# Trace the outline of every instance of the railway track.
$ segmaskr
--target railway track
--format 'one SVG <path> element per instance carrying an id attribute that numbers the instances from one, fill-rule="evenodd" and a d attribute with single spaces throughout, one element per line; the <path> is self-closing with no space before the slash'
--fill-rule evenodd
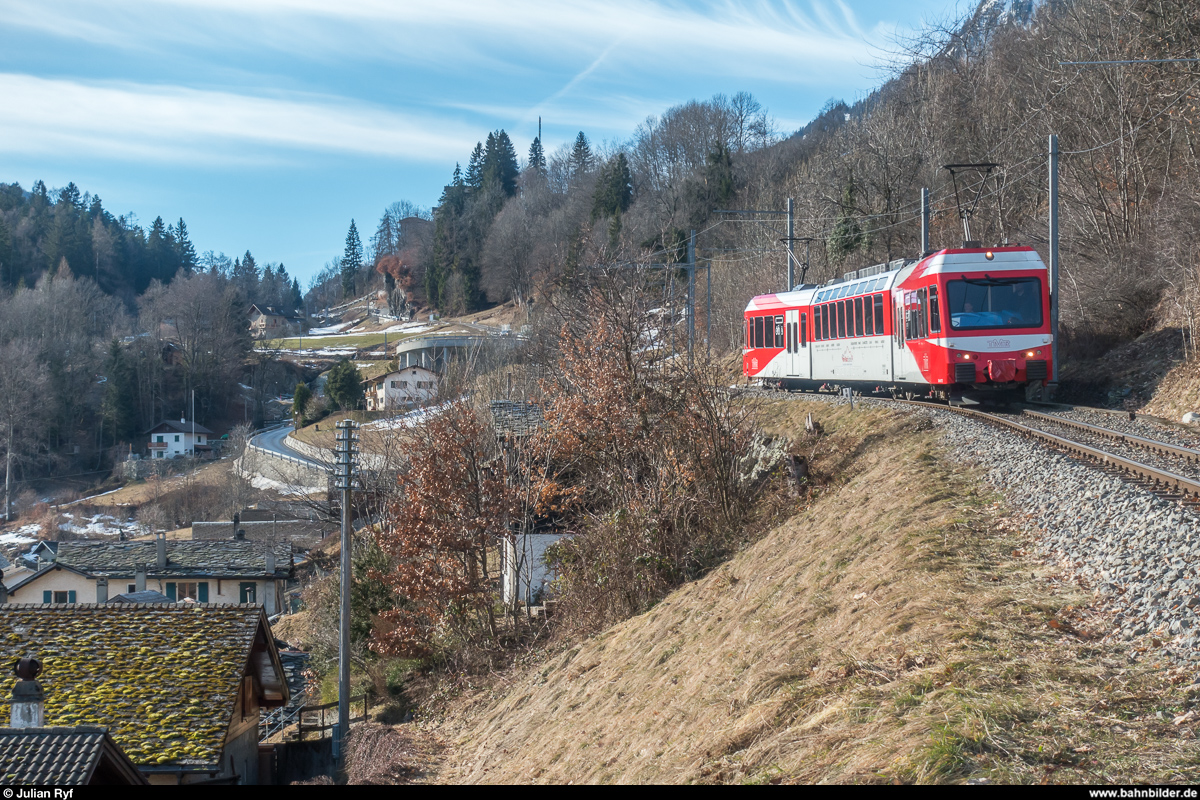
<path id="1" fill-rule="evenodd" d="M 1026 424 L 1011 416 L 953 407 L 952 412 L 979 419 L 1017 432 L 1080 460 L 1116 474 L 1156 494 L 1190 505 L 1200 505 L 1200 451 L 1174 445 L 1079 421 L 1026 410 L 1020 417 L 1035 424 Z M 1114 443 L 1122 453 L 1096 446 L 1096 440 Z"/>
<path id="2" fill-rule="evenodd" d="M 1192 507 L 1200 506 L 1200 450 L 1190 448 L 1058 415 L 1024 409 L 1019 414 L 986 412 L 969 408 L 947 406 L 926 401 L 874 398 L 896 403 L 950 412 L 999 426 L 1040 442 L 1057 451 L 1089 464 L 1158 495 Z M 1127 418 L 1126 412 L 1111 412 L 1114 417 Z M 1101 409 L 1087 409 L 1088 412 L 1106 412 Z"/>

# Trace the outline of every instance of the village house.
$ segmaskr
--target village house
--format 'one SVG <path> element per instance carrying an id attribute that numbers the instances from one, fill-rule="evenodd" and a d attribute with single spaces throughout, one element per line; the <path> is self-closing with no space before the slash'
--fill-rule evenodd
<path id="1" fill-rule="evenodd" d="M 144 433 L 150 437 L 148 447 L 152 458 L 161 459 L 197 455 L 206 455 L 212 452 L 212 442 L 213 432 L 204 426 L 181 418 L 178 422 L 171 420 L 164 420 Z"/>
<path id="2" fill-rule="evenodd" d="M 260 603 L 270 616 L 283 611 L 286 585 L 293 572 L 293 549 L 290 542 L 272 543 L 240 540 L 168 540 L 160 535 L 153 541 L 108 542 L 86 541 L 59 542 L 54 560 L 42 563 L 37 572 L 7 586 L 7 603 L 71 604 L 81 602 L 107 603 L 110 597 L 149 590 L 159 592 L 175 603 L 190 600 L 198 603 L 227 604 Z"/>
<path id="3" fill-rule="evenodd" d="M 367 411 L 383 411 L 399 409 L 407 409 L 426 404 L 436 399 L 438 391 L 438 375 L 432 371 L 420 366 L 409 366 L 368 381 L 365 389 Z"/>
<path id="4" fill-rule="evenodd" d="M 254 784 L 272 780 L 268 769 L 260 770 L 259 731 L 260 710 L 284 706 L 290 698 L 285 671 L 261 605 L 14 605 L 0 605 L 0 628 L 8 633 L 0 641 L 0 662 L 12 663 L 23 657 L 37 657 L 43 668 L 39 681 L 45 692 L 39 713 L 45 726 L 95 726 L 107 729 L 108 735 L 151 784 L 241 783 Z M 0 718 L 10 718 L 16 678 L 9 674 L 0 678 Z"/>
<path id="5" fill-rule="evenodd" d="M 6 785 L 29 786 L 127 785 L 149 785 L 147 780 L 102 727 L 90 726 L 40 727 L 0 728 L 0 775 Z"/>
<path id="6" fill-rule="evenodd" d="M 252 339 L 273 339 L 299 335 L 301 333 L 302 321 L 294 317 L 290 317 L 281 310 L 271 306 L 252 304 L 249 311 L 249 327 Z"/>

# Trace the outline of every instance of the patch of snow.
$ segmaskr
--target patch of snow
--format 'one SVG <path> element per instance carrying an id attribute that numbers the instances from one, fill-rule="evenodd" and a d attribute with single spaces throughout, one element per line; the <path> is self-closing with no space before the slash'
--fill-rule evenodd
<path id="1" fill-rule="evenodd" d="M 441 413 L 452 404 L 450 400 L 439 405 L 425 408 L 420 408 L 392 417 L 378 420 L 363 424 L 364 428 L 392 430 L 412 428 Z"/>
<path id="2" fill-rule="evenodd" d="M 89 537 L 98 537 L 117 536 L 123 531 L 127 532 L 132 527 L 132 523 L 126 522 L 106 514 L 96 514 L 90 517 L 68 513 L 64 515 L 68 521 L 58 526 L 60 530 Z"/>
<path id="3" fill-rule="evenodd" d="M 0 546 L 30 544 L 37 541 L 37 535 L 39 531 L 39 526 L 35 524 L 23 526 L 11 532 L 0 534 Z"/>
<path id="4" fill-rule="evenodd" d="M 428 323 L 410 322 L 397 325 L 393 325 L 376 333 L 417 333 L 432 329 L 437 326 Z"/>

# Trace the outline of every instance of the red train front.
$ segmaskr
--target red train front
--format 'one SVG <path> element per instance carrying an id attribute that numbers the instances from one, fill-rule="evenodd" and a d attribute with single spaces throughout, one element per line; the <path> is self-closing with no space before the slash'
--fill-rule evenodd
<path id="1" fill-rule="evenodd" d="M 864 269 L 824 286 L 801 286 L 790 292 L 755 297 L 746 308 L 745 375 L 787 388 L 817 388 L 823 385 L 848 386 L 867 391 L 883 388 L 906 394 L 927 394 L 949 400 L 1017 397 L 1031 386 L 1041 387 L 1052 373 L 1050 314 L 1046 268 L 1035 250 L 1021 247 L 945 249 L 918 261 L 897 261 Z"/>

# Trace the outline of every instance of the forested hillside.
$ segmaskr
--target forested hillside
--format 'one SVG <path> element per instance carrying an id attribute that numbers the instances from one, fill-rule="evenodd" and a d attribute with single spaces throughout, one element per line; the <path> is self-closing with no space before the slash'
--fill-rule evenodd
<path id="1" fill-rule="evenodd" d="M 450 179 L 436 211 L 433 245 L 408 254 L 415 294 L 446 312 L 473 310 L 491 302 L 529 300 L 581 267 L 679 261 L 688 230 L 698 230 L 701 262 L 713 264 L 713 326 L 717 347 L 731 347 L 745 302 L 752 294 L 783 288 L 782 220 L 714 215 L 715 208 L 784 210 L 787 197 L 796 199 L 796 237 L 808 237 L 809 280 L 825 278 L 867 264 L 918 253 L 920 188 L 933 192 L 933 246 L 956 245 L 963 237 L 947 163 L 997 162 L 972 221 L 973 237 L 988 242 L 1023 242 L 1045 249 L 1047 223 L 1047 134 L 1060 136 L 1064 332 L 1088 354 L 1160 324 L 1178 324 L 1193 330 L 1200 287 L 1195 264 L 1200 249 L 1196 126 L 1200 63 L 1161 61 L 1195 56 L 1200 35 L 1200 8 L 1187 0 L 1081 0 L 1006 5 L 987 0 L 968 18 L 897 47 L 892 75 L 869 97 L 852 104 L 832 100 L 813 122 L 795 133 L 778 132 L 766 110 L 748 93 L 683 103 L 643 122 L 627 141 L 595 146 L 584 133 L 549 155 L 535 139 L 519 171 L 515 147 L 503 130 L 488 135 Z M 1150 63 L 1079 66 L 1062 62 L 1130 61 Z M 958 185 L 965 199 L 976 177 Z"/>
<path id="2" fill-rule="evenodd" d="M 302 303 L 299 285 L 281 264 L 258 265 L 250 251 L 235 260 L 209 251 L 198 257 L 184 220 L 168 226 L 158 217 L 147 232 L 130 216 L 115 217 L 103 208 L 100 198 L 81 192 L 73 183 L 52 194 L 40 180 L 27 192 L 17 184 L 0 185 L 0 420 L 0 446 L 19 490 L 32 479 L 63 475 L 100 474 L 151 426 L 166 417 L 192 416 L 192 403 L 201 424 L 261 417 L 265 400 L 287 386 L 281 366 L 251 352 L 246 310 L 252 302 L 293 310 Z"/>

